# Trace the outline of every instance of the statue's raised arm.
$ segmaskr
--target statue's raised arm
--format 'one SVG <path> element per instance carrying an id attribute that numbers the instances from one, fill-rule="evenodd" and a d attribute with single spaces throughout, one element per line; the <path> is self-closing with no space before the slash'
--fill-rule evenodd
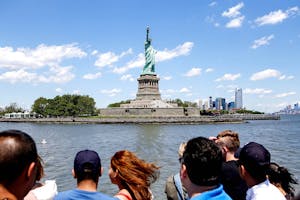
<path id="1" fill-rule="evenodd" d="M 150 28 L 148 26 L 147 29 L 146 35 L 145 48 L 145 64 L 142 72 L 142 76 L 144 74 L 155 74 L 155 56 L 156 52 L 151 45 L 151 39 L 149 37 Z"/>

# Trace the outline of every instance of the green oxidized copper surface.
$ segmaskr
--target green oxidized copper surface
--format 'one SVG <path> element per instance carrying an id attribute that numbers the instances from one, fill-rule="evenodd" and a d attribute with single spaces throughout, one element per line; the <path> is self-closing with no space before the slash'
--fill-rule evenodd
<path id="1" fill-rule="evenodd" d="M 145 44 L 145 64 L 142 73 L 142 75 L 149 74 L 155 74 L 155 56 L 156 52 L 152 46 L 151 45 L 151 39 L 149 37 L 149 27 L 147 27 L 147 32 Z"/>

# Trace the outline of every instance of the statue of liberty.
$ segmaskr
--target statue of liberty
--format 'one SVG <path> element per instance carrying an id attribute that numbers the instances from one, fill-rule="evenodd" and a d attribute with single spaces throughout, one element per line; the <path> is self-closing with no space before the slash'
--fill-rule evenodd
<path id="1" fill-rule="evenodd" d="M 155 74 L 155 56 L 156 52 L 152 46 L 151 45 L 151 39 L 149 37 L 149 27 L 147 27 L 147 32 L 145 44 L 145 64 L 142 73 L 142 75 L 149 74 Z"/>

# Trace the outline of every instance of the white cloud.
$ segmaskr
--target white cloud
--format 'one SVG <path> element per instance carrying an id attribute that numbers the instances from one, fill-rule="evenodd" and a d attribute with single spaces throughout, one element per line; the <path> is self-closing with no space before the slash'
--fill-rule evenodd
<path id="1" fill-rule="evenodd" d="M 38 76 L 34 73 L 30 73 L 24 70 L 25 69 L 19 69 L 21 70 L 13 71 L 6 72 L 0 75 L 0 80 L 7 81 L 11 83 L 22 82 L 30 82 L 36 79 L 37 77 Z"/>
<path id="2" fill-rule="evenodd" d="M 253 74 L 250 78 L 250 80 L 254 81 L 261 80 L 269 78 L 280 78 L 281 74 L 282 73 L 277 70 L 273 69 L 268 69 L 261 71 Z"/>
<path id="3" fill-rule="evenodd" d="M 212 68 L 208 68 L 204 71 L 208 73 L 210 72 L 213 72 L 215 70 Z"/>
<path id="4" fill-rule="evenodd" d="M 296 5 L 295 7 L 290 8 L 285 11 L 280 10 L 280 9 L 276 11 L 273 11 L 268 14 L 263 16 L 256 19 L 255 22 L 258 26 L 268 25 L 271 24 L 275 24 L 280 23 L 292 16 L 298 13 L 299 9 Z"/>
<path id="5" fill-rule="evenodd" d="M 97 50 L 93 50 L 91 54 L 92 55 L 97 55 L 98 53 L 98 51 Z"/>
<path id="6" fill-rule="evenodd" d="M 233 81 L 240 77 L 242 75 L 239 73 L 237 74 L 225 74 L 221 77 L 215 80 L 215 81 L 219 82 L 217 81 Z"/>
<path id="7" fill-rule="evenodd" d="M 91 80 L 96 79 L 102 76 L 102 73 L 100 72 L 93 74 L 86 74 L 82 77 L 85 79 Z"/>
<path id="8" fill-rule="evenodd" d="M 196 76 L 200 75 L 202 70 L 201 68 L 193 68 L 190 70 L 185 74 L 183 75 L 189 77 Z"/>
<path id="9" fill-rule="evenodd" d="M 51 82 L 56 83 L 64 83 L 68 82 L 74 78 L 75 76 L 71 71 L 73 67 L 74 66 L 67 66 L 63 67 L 59 66 L 54 66 L 52 67 L 51 67 L 48 74 L 44 75 L 42 75 L 38 76 L 38 78 L 36 82 L 51 83 Z"/>
<path id="10" fill-rule="evenodd" d="M 182 88 L 182 90 L 181 88 L 179 92 L 182 93 L 189 93 L 191 91 L 187 88 Z"/>
<path id="11" fill-rule="evenodd" d="M 209 6 L 212 7 L 217 5 L 217 3 L 218 2 L 214 1 L 210 3 Z"/>
<path id="12" fill-rule="evenodd" d="M 180 45 L 179 45 L 174 49 L 171 50 L 165 49 L 162 51 L 157 51 L 156 57 L 155 57 L 157 62 L 159 62 L 172 59 L 176 57 L 184 55 L 188 55 L 191 50 L 192 49 L 194 44 L 191 42 L 185 42 L 184 44 Z"/>
<path id="13" fill-rule="evenodd" d="M 63 89 L 61 88 L 56 88 L 55 91 L 59 93 L 62 93 L 63 91 Z"/>
<path id="14" fill-rule="evenodd" d="M 7 68 L 11 70 L 24 69 L 36 69 L 48 66 L 58 65 L 62 60 L 72 58 L 81 58 L 86 56 L 87 54 L 74 44 L 70 44 L 57 46 L 56 45 L 48 46 L 41 44 L 34 49 L 24 48 L 18 48 L 15 50 L 11 47 L 0 47 L 0 68 Z"/>
<path id="15" fill-rule="evenodd" d="M 76 44 L 56 45 L 48 46 L 41 44 L 34 49 L 26 48 L 18 48 L 15 50 L 11 47 L 6 47 L 0 48 L 0 68 L 9 69 L 5 72 L 0 75 L 0 80 L 7 81 L 11 83 L 19 82 L 44 83 L 48 83 L 52 82 L 57 83 L 63 83 L 72 80 L 75 76 L 71 71 L 74 66 L 60 66 L 62 61 L 66 59 L 75 58 L 81 58 L 86 56 L 87 54 L 79 48 Z M 42 74 L 37 73 L 37 70 L 41 70 L 38 72 Z"/>
<path id="16" fill-rule="evenodd" d="M 245 17 L 244 16 L 240 16 L 240 17 L 235 18 L 228 22 L 226 25 L 227 28 L 236 28 L 241 27 Z"/>
<path id="17" fill-rule="evenodd" d="M 176 90 L 172 89 L 168 89 L 164 90 L 160 90 L 160 92 L 166 94 L 164 95 L 168 94 L 172 94 L 176 93 Z"/>
<path id="18" fill-rule="evenodd" d="M 265 89 L 261 88 L 249 89 L 251 88 L 247 88 L 243 90 L 243 93 L 246 94 L 257 94 L 259 95 L 272 93 L 272 90 Z"/>
<path id="19" fill-rule="evenodd" d="M 94 65 L 101 68 L 106 66 L 110 66 L 114 63 L 119 61 L 119 59 L 129 54 L 132 54 L 132 50 L 131 48 L 124 52 L 123 52 L 119 55 L 117 55 L 113 52 L 108 52 L 101 54 L 98 55 L 98 59 L 96 60 Z"/>
<path id="20" fill-rule="evenodd" d="M 270 40 L 272 40 L 274 37 L 273 33 L 272 35 L 266 36 L 265 36 L 254 41 L 253 46 L 252 44 L 251 48 L 255 49 L 261 46 L 268 45 Z"/>
<path id="21" fill-rule="evenodd" d="M 73 79 L 75 76 L 74 74 L 70 72 L 72 68 L 72 66 L 62 67 L 58 66 L 54 66 L 49 69 L 51 70 L 45 74 L 39 75 L 36 73 L 32 73 L 28 72 L 23 69 L 13 71 L 9 71 L 4 73 L 0 75 L 0 80 L 6 81 L 12 83 L 20 82 L 35 83 L 51 83 L 49 82 L 58 83 L 64 83 L 69 81 Z"/>
<path id="22" fill-rule="evenodd" d="M 191 50 L 193 46 L 193 43 L 191 42 L 186 42 L 183 44 L 178 46 L 174 49 L 170 50 L 166 49 L 163 51 L 157 51 L 156 55 L 155 56 L 156 62 L 161 62 L 163 61 L 172 59 L 176 57 L 184 55 L 188 55 Z M 124 73 L 129 70 L 133 68 L 138 68 L 144 66 L 145 62 L 145 58 L 143 53 L 140 53 L 136 58 L 128 62 L 125 66 L 121 67 L 115 67 L 113 70 L 114 73 Z"/>
<path id="23" fill-rule="evenodd" d="M 291 76 L 281 75 L 279 78 L 279 80 L 289 80 L 294 79 L 294 76 L 290 75 Z"/>
<path id="24" fill-rule="evenodd" d="M 223 17 L 233 18 L 239 16 L 241 15 L 239 14 L 241 14 L 239 10 L 244 6 L 244 3 L 242 2 L 240 3 L 235 6 L 230 8 L 226 11 L 225 10 L 222 14 Z"/>
<path id="25" fill-rule="evenodd" d="M 114 96 L 122 91 L 119 89 L 113 88 L 115 89 L 107 90 L 101 90 L 101 93 L 104 94 L 105 94 L 109 96 Z"/>
<path id="26" fill-rule="evenodd" d="M 279 98 L 280 98 L 289 96 L 294 95 L 297 93 L 295 92 L 286 92 L 288 93 L 284 93 L 278 94 L 274 97 Z"/>
<path id="27" fill-rule="evenodd" d="M 171 80 L 172 78 L 172 76 L 165 76 L 161 78 L 164 80 Z"/>
<path id="28" fill-rule="evenodd" d="M 72 94 L 79 95 L 80 94 L 80 90 L 73 90 Z"/>
<path id="29" fill-rule="evenodd" d="M 119 79 L 124 81 L 128 80 L 132 82 L 134 81 L 134 79 L 131 74 L 128 74 L 124 75 Z"/>
<path id="30" fill-rule="evenodd" d="M 137 68 L 142 67 L 145 63 L 145 61 L 144 54 L 140 53 L 134 60 L 132 60 L 129 62 L 124 66 L 119 68 L 115 67 L 113 70 L 114 73 L 120 73 L 118 74 L 124 73 L 129 70 L 133 68 Z"/>
<path id="31" fill-rule="evenodd" d="M 240 9 L 243 8 L 244 4 L 243 1 L 235 6 L 230 8 L 222 13 L 222 16 L 225 17 L 232 19 L 224 26 L 227 28 L 236 28 L 241 27 L 243 22 L 245 18 L 245 16 L 243 15 L 241 15 Z"/>

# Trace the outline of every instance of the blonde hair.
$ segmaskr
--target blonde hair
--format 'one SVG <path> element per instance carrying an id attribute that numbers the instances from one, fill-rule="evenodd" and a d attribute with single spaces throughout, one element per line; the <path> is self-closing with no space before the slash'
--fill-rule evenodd
<path id="1" fill-rule="evenodd" d="M 238 133 L 231 130 L 224 130 L 218 134 L 216 142 L 218 145 L 225 146 L 227 147 L 229 151 L 233 152 L 237 151 L 240 146 L 239 136 Z"/>

